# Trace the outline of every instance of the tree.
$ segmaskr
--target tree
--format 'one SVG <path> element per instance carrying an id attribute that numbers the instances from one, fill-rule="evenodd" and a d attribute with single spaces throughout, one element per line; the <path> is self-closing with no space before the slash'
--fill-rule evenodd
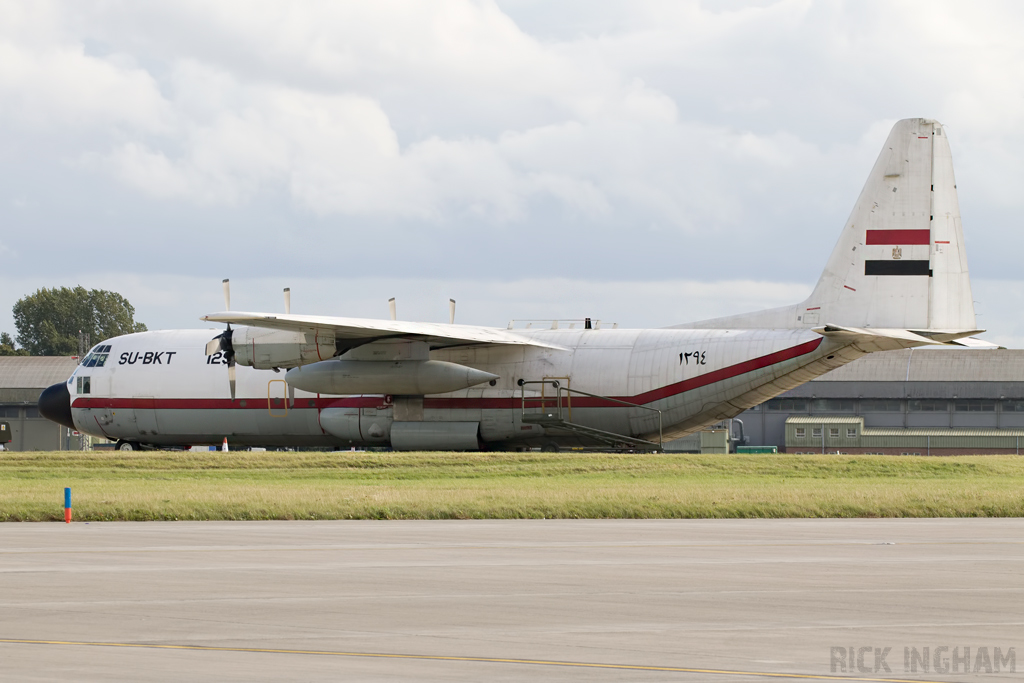
<path id="1" fill-rule="evenodd" d="M 103 290 L 89 290 L 77 285 L 74 289 L 64 287 L 51 289 L 42 288 L 16 302 L 13 308 L 13 315 L 18 334 L 17 341 L 31 355 L 77 355 L 79 348 L 79 332 L 87 333 L 93 343 L 115 336 L 147 330 L 146 326 L 134 320 L 135 308 L 120 294 Z"/>
<path id="2" fill-rule="evenodd" d="M 0 356 L 25 356 L 30 355 L 26 349 L 16 349 L 14 340 L 12 338 L 8 333 L 4 332 L 0 334 Z"/>

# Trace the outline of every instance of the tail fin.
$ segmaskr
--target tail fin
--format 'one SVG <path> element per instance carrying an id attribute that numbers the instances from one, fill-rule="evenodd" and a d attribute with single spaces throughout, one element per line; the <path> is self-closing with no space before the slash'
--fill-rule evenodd
<path id="1" fill-rule="evenodd" d="M 810 297 L 799 305 L 685 325 L 680 327 L 818 328 L 827 324 L 855 328 L 881 328 L 955 333 L 977 331 L 949 143 L 942 125 L 930 119 L 903 119 L 894 125 L 846 224 L 825 269 Z"/>
<path id="2" fill-rule="evenodd" d="M 976 325 L 949 142 L 940 123 L 926 119 L 907 119 L 899 121 L 893 128 L 818 283 L 798 314 L 803 327 L 829 323 L 845 326 L 926 330 L 974 330 Z"/>

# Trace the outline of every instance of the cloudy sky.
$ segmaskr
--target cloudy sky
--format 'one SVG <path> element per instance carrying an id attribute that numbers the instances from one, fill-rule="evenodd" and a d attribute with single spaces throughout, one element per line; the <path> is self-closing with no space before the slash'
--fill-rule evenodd
<path id="1" fill-rule="evenodd" d="M 797 302 L 811 290 L 893 121 L 920 115 L 946 124 L 954 156 L 978 319 L 990 340 L 1022 348 L 1024 161 L 1024 9 L 1019 2 L 781 1 L 774 2 L 586 1 L 276 2 L 56 2 L 0 2 L 0 330 L 14 332 L 10 306 L 35 288 L 79 284 L 122 292 L 151 328 L 199 327 L 198 316 L 221 309 L 220 279 L 231 277 L 236 310 L 280 310 L 282 286 L 292 287 L 294 312 L 383 317 L 393 295 L 403 319 L 446 321 L 448 297 L 459 300 L 459 322 L 504 325 L 510 319 L 589 316 L 630 326 L 660 326 Z"/>

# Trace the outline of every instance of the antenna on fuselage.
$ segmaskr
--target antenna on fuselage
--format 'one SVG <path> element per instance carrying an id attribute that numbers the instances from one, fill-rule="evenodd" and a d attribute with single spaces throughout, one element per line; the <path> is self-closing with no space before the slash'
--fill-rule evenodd
<path id="1" fill-rule="evenodd" d="M 284 299 L 285 313 L 290 314 L 291 305 L 290 288 L 287 287 L 283 289 Z"/>
<path id="2" fill-rule="evenodd" d="M 449 314 L 450 312 L 449 320 L 450 324 L 454 324 L 455 319 L 456 303 L 454 299 L 449 299 Z"/>
<path id="3" fill-rule="evenodd" d="M 398 320 L 397 319 L 396 297 L 393 297 L 389 299 L 390 316 L 392 321 Z"/>

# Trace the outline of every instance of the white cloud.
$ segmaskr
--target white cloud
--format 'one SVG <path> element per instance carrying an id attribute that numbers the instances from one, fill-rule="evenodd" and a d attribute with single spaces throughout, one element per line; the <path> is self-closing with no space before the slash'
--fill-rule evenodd
<path id="1" fill-rule="evenodd" d="M 621 185 L 617 173 L 601 184 L 590 178 L 603 169 L 592 151 L 628 161 L 630 172 L 639 175 L 653 170 L 638 167 L 636 154 L 623 146 L 646 146 L 653 135 L 673 135 L 676 111 L 673 101 L 635 81 L 624 86 L 620 101 L 603 103 L 603 114 L 591 113 L 592 123 L 571 122 L 503 133 L 494 140 L 476 136 L 447 139 L 434 135 L 402 147 L 380 103 L 364 95 L 307 92 L 280 85 L 243 83 L 230 74 L 190 61 L 179 64 L 170 80 L 172 91 L 166 106 L 175 113 L 175 134 L 157 137 L 150 142 L 124 141 L 104 158 L 120 179 L 154 197 L 233 205 L 246 202 L 262 190 L 275 185 L 285 187 L 296 204 L 316 214 L 395 216 L 441 221 L 454 213 L 501 220 L 524 218 L 527 204 L 536 194 L 554 198 L 570 210 L 592 215 L 608 212 L 609 193 L 646 203 L 642 193 L 622 193 L 604 185 Z M 750 159 L 760 158 L 756 143 L 747 133 L 736 149 Z"/>
<path id="2" fill-rule="evenodd" d="M 83 43 L 61 32 L 61 12 L 51 3 L 7 3 L 0 6 L 0 99 L 0 122 L 5 118 L 20 127 L 44 131 L 55 127 L 85 129 L 125 125 L 138 134 L 166 129 L 169 112 L 152 75 L 136 64 L 133 57 L 124 53 L 116 53 L 100 58 L 85 54 Z"/>
<path id="3" fill-rule="evenodd" d="M 159 140 L 153 145 L 126 141 L 106 158 L 121 179 L 156 197 L 181 198 L 202 203 L 238 204 L 248 200 L 272 183 L 288 186 L 294 198 L 315 211 L 338 205 L 350 207 L 353 214 L 373 207 L 363 207 L 365 184 L 383 175 L 388 161 L 398 156 L 398 143 L 384 113 L 374 101 L 356 95 L 320 95 L 277 86 L 243 86 L 226 74 L 213 72 L 191 63 L 182 67 L 188 74 L 174 78 L 187 83 L 173 107 L 178 114 L 178 132 L 172 139 Z M 174 157 L 160 148 L 161 142 L 182 151 Z"/>
<path id="4" fill-rule="evenodd" d="M 455 1 L 428 5 L 413 3 L 276 5 L 178 3 L 110 12 L 97 5 L 80 20 L 79 32 L 94 33 L 117 48 L 140 49 L 147 58 L 162 58 L 166 67 L 154 114 L 116 120 L 126 124 L 108 150 L 89 149 L 85 159 L 105 158 L 117 177 L 153 197 L 238 206 L 267 191 L 285 191 L 298 209 L 314 213 L 443 221 L 463 217 L 496 221 L 529 220 L 531 203 L 552 199 L 569 214 L 623 218 L 635 213 L 642 222 L 693 229 L 696 223 L 735 224 L 742 220 L 744 181 L 791 168 L 815 149 L 792 133 L 776 130 L 757 132 L 720 124 L 681 119 L 676 99 L 629 72 L 678 57 L 685 66 L 699 53 L 711 57 L 710 72 L 723 48 L 768 27 L 795 31 L 809 12 L 806 3 L 786 2 L 734 12 L 710 12 L 693 3 L 643 5 L 637 10 L 638 29 L 548 45 L 529 36 L 493 4 Z M 89 58 L 67 39 L 46 49 L 80 54 L 83 64 L 111 69 L 118 60 Z M 103 77 L 82 75 L 81 83 L 103 87 Z M 135 89 L 152 100 L 152 81 Z M 145 36 L 157 47 L 139 48 L 138 36 Z M 399 142 L 412 119 L 417 131 Z M 768 192 L 772 184 L 756 180 L 754 186 Z"/>

